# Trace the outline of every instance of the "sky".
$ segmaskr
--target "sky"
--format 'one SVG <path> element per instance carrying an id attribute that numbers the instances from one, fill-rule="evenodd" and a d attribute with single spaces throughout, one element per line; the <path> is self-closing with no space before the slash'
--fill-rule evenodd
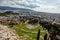
<path id="1" fill-rule="evenodd" d="M 0 6 L 7 6 L 19 8 L 25 8 L 30 9 L 41 12 L 47 12 L 56 13 L 60 13 L 60 0 L 0 0 Z"/>

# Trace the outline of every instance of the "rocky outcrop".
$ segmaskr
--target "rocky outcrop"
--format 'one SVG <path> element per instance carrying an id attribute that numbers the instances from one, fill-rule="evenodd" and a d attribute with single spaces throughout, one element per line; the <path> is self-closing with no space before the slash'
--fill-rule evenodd
<path id="1" fill-rule="evenodd" d="M 17 34 L 16 35 L 15 31 L 12 30 L 6 26 L 0 25 L 0 40 L 19 40 L 19 38 Z"/>

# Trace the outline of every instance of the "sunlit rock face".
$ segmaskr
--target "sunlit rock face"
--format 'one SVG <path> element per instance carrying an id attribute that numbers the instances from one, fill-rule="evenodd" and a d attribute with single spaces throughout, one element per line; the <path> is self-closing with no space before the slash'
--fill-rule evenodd
<path id="1" fill-rule="evenodd" d="M 0 25 L 0 40 L 19 40 L 19 37 L 11 30 L 6 26 Z"/>

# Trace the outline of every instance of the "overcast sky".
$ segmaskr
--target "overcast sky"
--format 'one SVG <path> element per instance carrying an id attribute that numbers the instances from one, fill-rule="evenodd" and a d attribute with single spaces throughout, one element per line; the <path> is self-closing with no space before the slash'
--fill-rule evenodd
<path id="1" fill-rule="evenodd" d="M 60 0 L 0 0 L 0 6 L 8 6 L 20 8 L 26 8 L 31 9 L 37 11 L 49 12 L 56 13 L 60 13 Z"/>

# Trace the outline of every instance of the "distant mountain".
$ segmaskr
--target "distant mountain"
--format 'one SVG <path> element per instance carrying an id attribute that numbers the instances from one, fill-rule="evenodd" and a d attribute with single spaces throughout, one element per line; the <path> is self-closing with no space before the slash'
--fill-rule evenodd
<path id="1" fill-rule="evenodd" d="M 9 10 L 14 10 L 15 12 L 16 14 L 16 12 L 21 13 L 21 12 L 28 13 L 28 14 L 31 13 L 31 15 L 39 15 L 49 17 L 50 16 L 59 17 L 60 19 L 60 14 L 54 13 L 43 12 L 39 12 L 29 9 L 21 8 L 17 8 L 6 6 L 0 6 L 0 12 L 2 10 L 6 10 L 11 11 Z M 20 11 L 15 11 L 15 10 L 19 10 Z"/>
<path id="2" fill-rule="evenodd" d="M 0 6 L 0 10 L 19 10 L 25 12 L 36 12 L 34 10 L 22 8 L 17 8 L 6 6 Z"/>

